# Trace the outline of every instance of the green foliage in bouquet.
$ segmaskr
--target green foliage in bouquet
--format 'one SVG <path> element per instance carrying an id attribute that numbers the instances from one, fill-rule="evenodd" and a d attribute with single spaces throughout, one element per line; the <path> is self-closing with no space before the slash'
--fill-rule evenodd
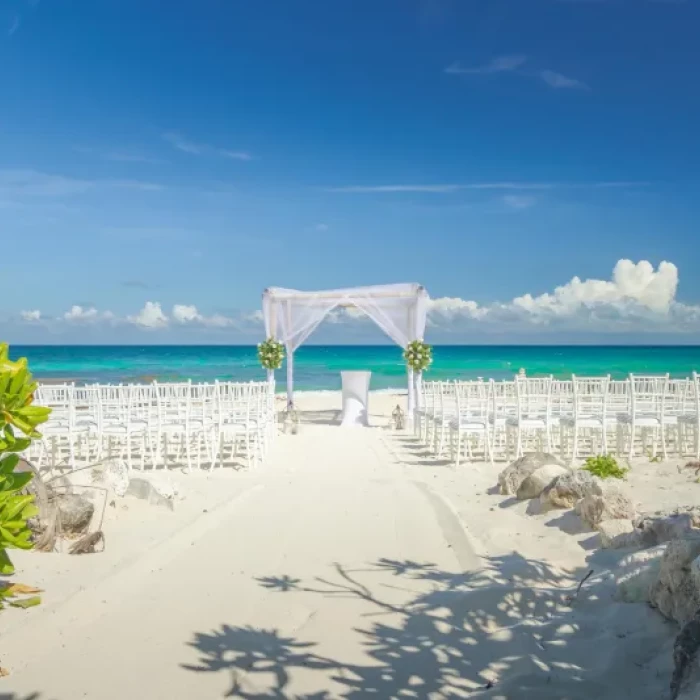
<path id="1" fill-rule="evenodd" d="M 427 369 L 432 362 L 432 347 L 421 340 L 416 340 L 409 343 L 404 353 L 404 358 L 408 366 L 417 372 L 421 372 Z"/>
<path id="2" fill-rule="evenodd" d="M 269 338 L 262 343 L 258 344 L 258 358 L 263 368 L 267 370 L 276 370 L 280 368 L 284 359 L 284 345 L 273 338 Z"/>
<path id="3" fill-rule="evenodd" d="M 50 412 L 50 408 L 32 406 L 33 396 L 37 386 L 27 368 L 27 362 L 24 357 L 14 362 L 9 359 L 9 350 L 7 344 L 0 344 L 0 575 L 10 575 L 15 570 L 6 551 L 10 548 L 30 549 L 32 545 L 27 520 L 37 514 L 33 496 L 20 493 L 34 476 L 31 472 L 14 472 L 19 460 L 18 453 L 27 449 L 33 439 L 41 437 L 35 428 L 47 420 Z"/>

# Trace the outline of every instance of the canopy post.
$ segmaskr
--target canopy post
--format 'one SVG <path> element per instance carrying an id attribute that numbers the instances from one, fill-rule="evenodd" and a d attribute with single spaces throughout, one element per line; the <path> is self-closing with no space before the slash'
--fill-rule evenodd
<path id="1" fill-rule="evenodd" d="M 287 377 L 287 410 L 290 411 L 294 409 L 294 404 L 293 370 L 294 354 L 288 345 L 287 350 L 287 371 L 286 369 Z"/>
<path id="2" fill-rule="evenodd" d="M 294 409 L 294 382 L 293 377 L 294 351 L 291 339 L 289 337 L 286 344 L 287 352 L 287 410 L 290 411 Z M 286 307 L 287 325 L 287 329 L 292 329 L 291 308 L 291 301 L 287 299 Z"/>

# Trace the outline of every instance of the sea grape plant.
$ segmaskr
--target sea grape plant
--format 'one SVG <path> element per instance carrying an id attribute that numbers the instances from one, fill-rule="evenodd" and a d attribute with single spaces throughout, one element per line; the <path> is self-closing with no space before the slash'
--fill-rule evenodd
<path id="1" fill-rule="evenodd" d="M 9 347 L 3 343 L 0 347 L 0 575 L 9 575 L 15 572 L 7 551 L 11 548 L 28 549 L 32 548 L 31 533 L 26 521 L 37 514 L 33 496 L 21 493 L 33 477 L 32 472 L 15 472 L 20 454 L 29 447 L 33 439 L 42 437 L 36 428 L 48 419 L 50 409 L 32 405 L 37 385 L 28 369 L 26 357 L 13 362 L 9 358 Z"/>

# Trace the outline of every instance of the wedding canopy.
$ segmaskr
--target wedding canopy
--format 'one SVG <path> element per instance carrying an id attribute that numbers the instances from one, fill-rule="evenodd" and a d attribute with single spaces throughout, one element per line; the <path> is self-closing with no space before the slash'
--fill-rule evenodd
<path id="1" fill-rule="evenodd" d="M 425 329 L 428 297 L 427 291 L 419 284 L 394 284 L 323 291 L 307 292 L 273 287 L 266 289 L 263 295 L 263 309 L 266 337 L 275 338 L 285 344 L 287 356 L 287 383 L 288 405 L 293 407 L 293 353 L 311 334 L 330 312 L 339 307 L 355 307 L 371 318 L 391 339 L 404 348 L 413 340 L 422 340 Z M 408 397 L 408 415 L 412 418 L 414 407 L 414 374 L 409 368 Z"/>

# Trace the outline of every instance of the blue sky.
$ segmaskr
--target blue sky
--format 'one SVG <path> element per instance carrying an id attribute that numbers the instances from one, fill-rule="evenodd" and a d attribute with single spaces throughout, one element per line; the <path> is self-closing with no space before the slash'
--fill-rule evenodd
<path id="1" fill-rule="evenodd" d="M 264 287 L 271 285 L 310 289 L 408 281 L 424 283 L 433 298 L 429 338 L 453 342 L 557 342 L 585 340 L 691 342 L 700 340 L 699 213 L 700 93 L 698 89 L 700 4 L 692 0 L 316 0 L 87 1 L 4 0 L 0 7 L 0 235 L 4 252 L 0 279 L 2 336 L 13 342 L 253 342 L 263 333 L 255 313 Z M 319 339 L 380 339 L 361 323 L 326 324 Z"/>

